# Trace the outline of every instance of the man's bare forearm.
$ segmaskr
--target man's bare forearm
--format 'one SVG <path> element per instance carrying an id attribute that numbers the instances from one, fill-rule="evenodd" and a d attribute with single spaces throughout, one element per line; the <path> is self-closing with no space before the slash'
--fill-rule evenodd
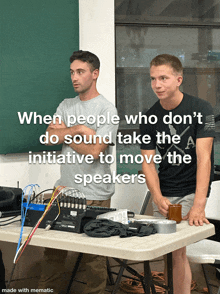
<path id="1" fill-rule="evenodd" d="M 210 181 L 211 165 L 211 154 L 212 150 L 213 138 L 200 138 L 202 139 L 197 139 L 197 163 L 196 184 L 196 189 L 195 193 L 194 206 L 197 206 L 201 208 L 205 209 L 206 199 L 208 191 Z"/>
<path id="2" fill-rule="evenodd" d="M 93 136 L 97 133 L 94 130 L 87 127 L 83 125 L 78 125 L 70 127 L 68 128 L 62 121 L 61 125 L 57 123 L 56 124 L 52 124 L 48 127 L 47 132 L 49 133 L 49 137 L 55 135 L 59 138 L 59 142 L 57 144 L 67 143 L 69 141 L 68 139 L 65 143 L 66 136 L 70 136 L 73 137 L 77 135 L 78 135 L 88 138 L 89 136 Z M 72 149 L 78 153 L 88 155 L 86 154 L 90 154 L 92 155 L 94 159 L 98 159 L 101 152 L 104 152 L 108 145 L 107 145 L 102 142 L 100 142 L 100 144 L 98 139 L 96 139 L 96 142 L 91 144 L 86 144 L 83 142 L 77 144 L 77 142 L 73 142 L 73 141 L 68 144 Z M 48 145 L 54 145 L 50 142 L 52 138 L 51 138 Z"/>
<path id="3" fill-rule="evenodd" d="M 167 216 L 168 212 L 168 206 L 170 202 L 167 198 L 163 196 L 161 192 L 159 179 L 157 171 L 154 162 L 148 163 L 144 161 L 142 165 L 142 169 L 144 173 L 146 179 L 146 183 L 151 193 L 154 202 L 157 206 L 159 211 L 162 215 Z M 142 155 L 155 155 L 155 150 L 142 150 Z"/>
<path id="4" fill-rule="evenodd" d="M 211 162 L 210 157 L 205 156 L 204 155 L 202 160 L 197 162 L 197 166 L 196 185 L 196 189 L 194 201 L 194 206 L 197 206 L 202 208 L 205 209 L 206 201 L 210 179 L 211 166 Z"/>
<path id="5" fill-rule="evenodd" d="M 78 153 L 87 155 L 90 154 L 92 155 L 94 159 L 98 159 L 101 152 L 105 153 L 104 152 L 108 145 L 104 144 L 105 143 L 100 143 L 98 142 L 94 144 L 86 144 L 82 142 L 83 143 L 78 144 L 74 143 L 69 144 L 69 145 L 72 149 Z"/>
<path id="6" fill-rule="evenodd" d="M 69 139 L 77 135 L 84 137 L 88 139 L 90 136 L 94 136 L 96 134 L 95 130 L 91 129 L 84 125 L 78 125 L 70 127 L 66 127 L 66 126 L 62 121 L 62 125 L 56 124 L 55 125 L 51 124 L 46 131 L 47 133 L 48 131 L 50 140 L 48 145 L 53 145 L 56 139 L 56 138 L 51 137 L 54 135 L 58 137 L 59 139 L 59 141 L 55 144 L 60 144 L 69 142 Z M 52 144 L 51 142 L 52 140 Z"/>
<path id="7" fill-rule="evenodd" d="M 47 132 L 50 139 L 49 140 L 48 145 L 55 145 L 50 141 L 55 142 L 55 138 L 52 138 L 52 136 L 57 136 L 59 139 L 58 143 L 55 144 L 58 145 L 64 143 L 65 139 L 66 136 L 68 135 L 72 136 L 79 135 L 81 131 L 81 125 L 76 125 L 76 126 L 59 128 L 48 127 L 46 131 Z"/>
<path id="8" fill-rule="evenodd" d="M 153 198 L 154 199 L 156 200 L 157 198 L 162 197 L 162 194 L 160 189 L 159 178 L 154 164 L 143 163 L 142 167 L 144 175 L 145 175 L 147 187 L 148 187 L 150 191 Z"/>
<path id="9" fill-rule="evenodd" d="M 210 179 L 211 165 L 211 154 L 212 150 L 213 138 L 199 138 L 196 142 L 197 169 L 196 178 L 196 188 L 193 206 L 191 208 L 187 215 L 183 219 L 189 219 L 189 225 L 194 225 L 198 226 L 201 225 L 201 226 L 205 223 L 209 223 L 205 216 L 205 207 L 207 194 L 209 186 Z"/>

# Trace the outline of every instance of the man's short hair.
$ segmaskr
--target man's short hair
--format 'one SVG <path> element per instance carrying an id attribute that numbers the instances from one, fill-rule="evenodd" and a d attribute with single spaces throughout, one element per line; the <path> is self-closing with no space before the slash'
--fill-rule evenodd
<path id="1" fill-rule="evenodd" d="M 91 71 L 95 71 L 93 70 L 98 69 L 99 71 L 100 65 L 100 61 L 98 57 L 94 54 L 88 51 L 79 50 L 74 52 L 73 53 L 70 58 L 70 63 L 71 63 L 76 60 L 81 60 L 79 61 L 87 62 L 91 67 Z"/>
<path id="2" fill-rule="evenodd" d="M 157 56 L 151 61 L 150 66 L 150 67 L 155 66 L 165 65 L 169 65 L 175 72 L 182 75 L 183 73 L 183 67 L 181 61 L 175 56 L 167 54 L 162 54 Z"/>

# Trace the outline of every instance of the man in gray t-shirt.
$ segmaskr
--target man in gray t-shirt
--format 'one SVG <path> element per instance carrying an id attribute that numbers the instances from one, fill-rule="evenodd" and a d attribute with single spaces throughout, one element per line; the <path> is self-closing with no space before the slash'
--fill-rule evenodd
<path id="1" fill-rule="evenodd" d="M 95 160 L 90 164 L 84 161 L 80 162 L 76 159 L 74 165 L 66 162 L 61 165 L 61 178 L 56 182 L 55 186 L 62 185 L 76 188 L 83 192 L 87 200 L 107 200 L 114 194 L 114 183 L 103 183 L 101 179 L 106 174 L 111 174 L 109 164 L 105 162 L 100 163 L 99 154 L 102 151 L 104 156 L 111 153 L 112 147 L 106 144 L 98 144 L 101 146 L 96 146 L 94 150 L 91 144 L 84 145 L 87 149 L 81 154 L 92 154 Z M 105 118 L 117 116 L 116 108 L 106 99 L 101 94 L 89 100 L 81 100 L 80 95 L 74 98 L 66 99 L 61 103 L 57 109 L 56 114 L 60 116 L 62 120 L 68 128 L 77 127 L 77 123 L 75 118 L 79 117 L 92 118 L 81 127 L 87 127 L 91 129 L 95 132 L 97 140 L 104 137 L 106 141 L 110 140 L 115 145 L 115 141 L 117 129 L 117 125 L 110 122 L 104 122 Z M 81 153 L 79 149 L 77 152 L 72 144 L 63 144 L 62 150 L 62 154 L 66 155 L 71 154 L 69 155 Z M 81 179 L 83 182 L 84 176 L 88 180 L 89 184 L 81 183 Z M 94 178 L 95 175 L 100 175 L 99 179 Z M 91 141 L 95 136 L 90 136 Z M 72 120 L 74 124 L 69 123 Z M 80 145 L 76 147 L 80 149 Z M 83 174 L 83 178 L 79 176 Z M 71 138 L 69 142 L 73 141 Z"/>
<path id="2" fill-rule="evenodd" d="M 62 151 L 65 163 L 61 163 L 61 178 L 55 183 L 55 187 L 61 185 L 76 188 L 85 195 L 88 205 L 105 206 L 110 207 L 110 199 L 114 192 L 114 184 L 109 182 L 102 181 L 103 177 L 111 174 L 109 164 L 100 160 L 100 154 L 104 156 L 111 154 L 111 146 L 115 144 L 118 125 L 117 109 L 97 91 L 96 84 L 99 73 L 100 62 L 97 56 L 90 52 L 86 51 L 76 51 L 70 58 L 70 70 L 71 78 L 74 89 L 78 94 L 76 98 L 65 99 L 58 107 L 56 111 L 57 119 L 55 124 L 51 123 L 47 129 L 48 134 L 53 143 L 56 138 L 59 138 L 57 144 L 63 144 Z M 44 255 L 44 259 L 42 263 L 42 272 L 38 287 L 41 289 L 52 288 L 55 293 L 65 293 L 66 287 L 61 278 L 60 272 L 65 272 L 65 260 L 67 255 L 67 251 L 45 248 Z M 82 293 L 92 293 L 101 294 L 105 292 L 107 276 L 106 261 L 105 257 L 84 254 L 86 265 L 86 273 L 87 283 L 86 290 Z M 89 178 L 89 183 L 84 180 L 87 175 Z M 82 160 L 89 156 L 90 161 Z M 75 159 L 74 163 L 70 162 L 73 156 Z"/>

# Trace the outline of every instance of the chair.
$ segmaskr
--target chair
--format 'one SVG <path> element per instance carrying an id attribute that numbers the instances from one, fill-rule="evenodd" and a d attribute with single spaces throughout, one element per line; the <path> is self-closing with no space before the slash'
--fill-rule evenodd
<path id="1" fill-rule="evenodd" d="M 143 277 L 136 271 L 134 269 L 127 265 L 127 260 L 121 260 L 117 258 L 113 258 L 120 266 L 119 272 L 117 273 L 111 271 L 108 259 L 107 260 L 108 275 L 110 282 L 111 285 L 114 285 L 114 287 L 111 293 L 112 294 L 116 294 L 120 286 L 121 279 L 123 275 L 124 269 L 125 269 L 133 275 L 137 277 L 143 284 Z M 133 198 L 133 203 L 132 205 L 132 201 L 126 201 L 126 207 L 130 209 L 129 205 L 131 202 L 131 210 L 138 214 L 143 215 L 145 212 L 151 197 L 149 190 L 147 189 L 146 193 L 143 199 L 140 195 L 139 199 L 134 199 L 134 197 L 135 193 L 129 193 Z M 119 200 L 117 203 L 117 208 L 123 208 L 123 204 Z M 113 280 L 112 274 L 116 274 L 117 276 L 115 283 L 114 282 L 114 278 Z M 154 286 L 152 284 L 152 293 L 156 293 L 155 290 Z"/>
<path id="2" fill-rule="evenodd" d="M 119 192 L 118 186 L 116 184 L 116 192 L 111 202 L 111 207 L 119 209 L 123 209 L 125 208 L 139 214 L 144 214 L 150 199 L 150 193 L 145 184 L 140 187 L 140 190 L 138 196 L 135 189 L 135 185 L 129 183 L 124 190 Z M 115 285 L 112 294 L 115 294 L 119 287 L 121 278 L 125 267 L 129 271 L 130 267 L 126 265 L 127 261 L 126 260 L 120 261 L 119 259 L 115 259 L 120 264 L 122 264 L 115 284 L 114 281 L 108 258 L 107 259 L 107 268 L 109 280 L 111 285 Z M 70 293 L 70 289 L 83 256 L 83 253 L 80 253 L 74 266 L 68 286 L 66 292 L 66 294 Z M 142 276 L 132 269 L 133 270 L 132 274 L 136 273 L 141 280 Z"/>
<path id="3" fill-rule="evenodd" d="M 141 214 L 141 209 L 145 207 L 144 202 L 146 199 L 145 195 L 146 196 L 148 189 L 145 183 L 143 184 L 138 184 L 137 179 L 135 179 L 135 183 L 134 184 L 130 183 L 123 185 L 123 190 L 121 184 L 116 183 L 115 188 L 115 193 L 111 199 L 111 206 L 112 208 L 123 209 L 127 209 L 134 212 L 136 214 Z"/>
<path id="4" fill-rule="evenodd" d="M 213 293 L 211 289 L 207 272 L 204 265 L 206 264 L 210 264 L 216 267 L 220 267 L 220 242 L 212 240 L 205 239 L 200 241 L 193 244 L 187 246 L 186 249 L 187 255 L 190 262 L 202 264 L 202 266 L 209 293 L 209 294 Z M 205 210 L 206 216 L 210 221 L 210 222 L 214 221 L 220 223 L 220 181 L 214 181 L 211 186 L 211 192 L 207 202 Z M 220 294 L 220 286 L 217 293 Z"/>

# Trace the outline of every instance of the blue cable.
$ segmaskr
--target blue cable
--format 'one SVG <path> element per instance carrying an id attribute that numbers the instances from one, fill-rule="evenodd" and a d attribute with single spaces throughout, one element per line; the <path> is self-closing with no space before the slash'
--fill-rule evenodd
<path id="1" fill-rule="evenodd" d="M 32 193 L 33 195 L 33 190 L 36 186 L 40 187 L 39 186 L 38 184 L 29 184 L 31 185 L 27 185 L 23 190 L 22 193 L 21 210 L 21 228 L 20 235 L 16 251 L 16 255 L 18 251 L 19 250 L 22 239 L 24 223 L 25 221 L 27 211 L 29 207 L 29 204 Z M 26 192 L 29 187 L 30 189 L 28 193 L 27 204 L 25 210 L 23 205 L 24 201 L 24 198 L 26 194 Z"/>

